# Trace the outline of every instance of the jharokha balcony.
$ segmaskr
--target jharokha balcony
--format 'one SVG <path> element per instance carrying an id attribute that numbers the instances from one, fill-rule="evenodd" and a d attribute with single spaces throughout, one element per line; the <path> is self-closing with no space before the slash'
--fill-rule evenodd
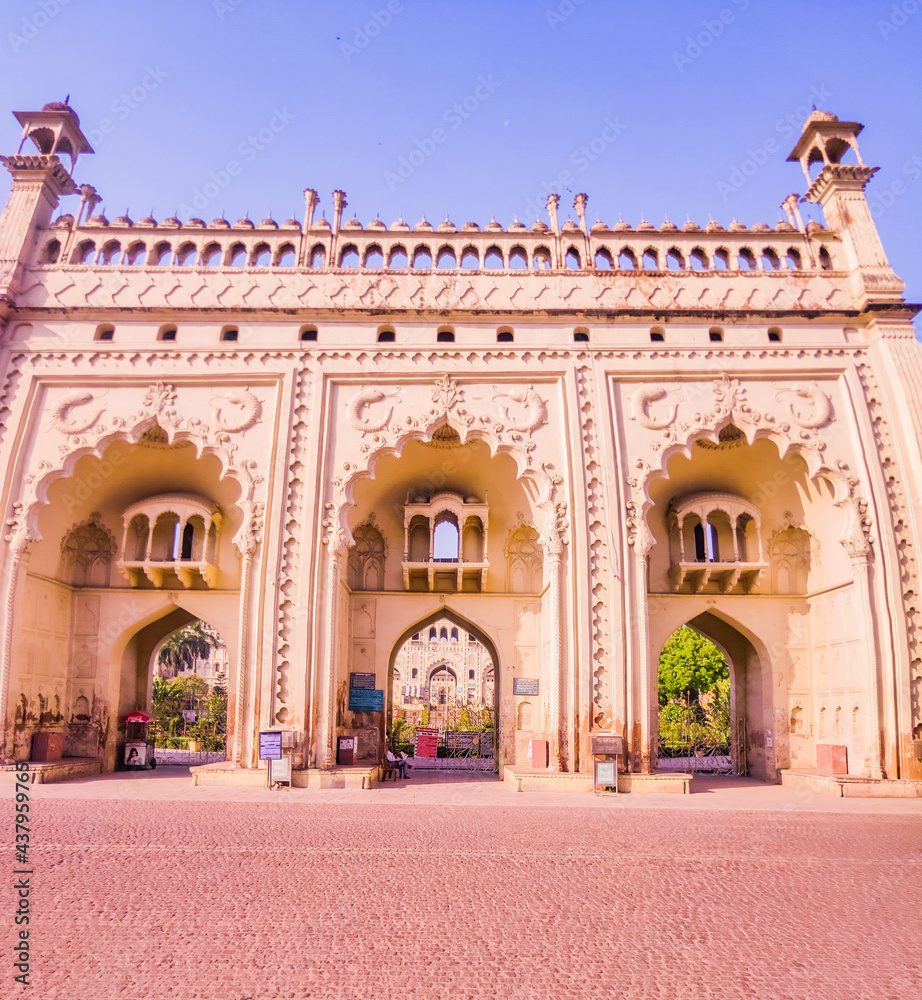
<path id="1" fill-rule="evenodd" d="M 668 519 L 670 554 L 669 578 L 674 592 L 700 593 L 713 583 L 719 593 L 751 593 L 768 565 L 763 559 L 759 510 L 747 500 L 730 494 L 709 492 L 692 494 L 672 503 Z"/>
<path id="2" fill-rule="evenodd" d="M 143 587 L 148 583 L 155 588 L 173 587 L 177 581 L 186 589 L 216 588 L 218 583 L 217 548 L 223 517 L 218 507 L 206 499 L 184 494 L 172 494 L 152 497 L 131 506 L 123 514 L 124 530 L 122 548 L 123 556 L 116 565 L 131 587 Z"/>
<path id="3" fill-rule="evenodd" d="M 454 493 L 440 493 L 429 499 L 419 496 L 408 496 L 405 506 L 405 546 L 402 564 L 405 589 L 412 591 L 451 592 L 483 592 L 486 588 L 489 561 L 486 554 L 488 519 L 488 505 L 472 497 L 464 498 Z"/>

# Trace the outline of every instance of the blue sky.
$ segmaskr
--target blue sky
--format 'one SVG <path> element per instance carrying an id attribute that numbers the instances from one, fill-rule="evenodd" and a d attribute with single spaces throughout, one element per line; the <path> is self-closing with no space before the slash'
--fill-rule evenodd
<path id="1" fill-rule="evenodd" d="M 570 214 L 574 193 L 589 193 L 589 219 L 648 221 L 775 223 L 783 197 L 806 187 L 799 165 L 784 162 L 812 105 L 866 125 L 860 145 L 864 161 L 882 168 L 868 190 L 886 249 L 913 302 L 922 302 L 919 244 L 922 222 L 921 3 L 917 0 L 684 0 L 398 0 L 318 2 L 287 0 L 8 0 L 0 13 L 0 87 L 8 111 L 30 109 L 68 94 L 97 153 L 80 161 L 76 179 L 96 185 L 108 216 L 181 215 L 302 218 L 304 187 L 315 187 L 329 217 L 335 187 L 347 191 L 347 218 L 442 222 L 533 220 L 549 189 L 559 190 L 564 218 Z M 0 112 L 1 150 L 15 150 L 19 126 Z"/>

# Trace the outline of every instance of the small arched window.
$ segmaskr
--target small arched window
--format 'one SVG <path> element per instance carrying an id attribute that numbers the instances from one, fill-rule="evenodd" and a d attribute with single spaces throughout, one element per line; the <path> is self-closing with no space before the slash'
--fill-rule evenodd
<path id="1" fill-rule="evenodd" d="M 112 341 L 114 338 L 114 326 L 108 324 L 104 324 L 97 327 L 95 335 L 95 340 L 100 341 Z"/>
<path id="2" fill-rule="evenodd" d="M 499 248 L 495 246 L 490 246 L 486 252 L 484 259 L 484 269 L 504 269 L 504 261 L 502 253 Z"/>
<path id="3" fill-rule="evenodd" d="M 578 342 L 585 343 L 589 342 L 589 331 L 583 328 L 577 328 L 573 334 L 573 338 L 574 342 Z"/>
<path id="4" fill-rule="evenodd" d="M 461 262 L 461 268 L 466 269 L 475 270 L 479 269 L 479 257 L 475 247 L 469 246 L 462 251 Z"/>
<path id="5" fill-rule="evenodd" d="M 71 263 L 83 265 L 89 263 L 95 251 L 95 243 L 91 240 L 84 240 L 74 249 Z"/>
<path id="6" fill-rule="evenodd" d="M 306 326 L 301 328 L 299 335 L 299 340 L 302 342 L 315 342 L 318 338 L 318 332 L 315 326 Z"/>
<path id="7" fill-rule="evenodd" d="M 722 342 L 724 337 L 723 332 L 720 328 L 714 327 L 709 330 L 709 340 L 712 342 Z"/>
<path id="8" fill-rule="evenodd" d="M 785 266 L 790 270 L 802 270 L 802 260 L 800 252 L 794 248 L 788 248 L 785 258 Z"/>
<path id="9" fill-rule="evenodd" d="M 633 251 L 629 248 L 623 248 L 620 253 L 618 259 L 618 268 L 621 270 L 637 270 L 637 260 Z"/>
<path id="10" fill-rule="evenodd" d="M 685 261 L 683 256 L 677 248 L 673 247 L 667 253 L 666 261 L 668 270 L 685 270 Z"/>
<path id="11" fill-rule="evenodd" d="M 294 267 L 296 259 L 296 252 L 293 244 L 287 243 L 280 246 L 277 252 L 274 263 L 276 267 L 287 268 Z"/>
<path id="12" fill-rule="evenodd" d="M 181 546 L 180 559 L 183 561 L 188 561 L 192 559 L 193 555 L 194 529 L 192 523 L 187 523 L 183 529 Z"/>
<path id="13" fill-rule="evenodd" d="M 581 269 L 581 261 L 579 251 L 574 247 L 572 246 L 568 248 L 565 257 L 565 267 L 568 269 L 577 270 Z"/>
<path id="14" fill-rule="evenodd" d="M 510 252 L 508 265 L 510 269 L 528 270 L 528 260 L 526 252 L 522 246 L 514 246 Z"/>
<path id="15" fill-rule="evenodd" d="M 340 255 L 339 266 L 346 269 L 355 269 L 359 267 L 359 255 L 356 246 L 352 244 L 347 244 L 342 250 Z"/>
<path id="16" fill-rule="evenodd" d="M 221 265 L 221 246 L 217 243 L 210 243 L 202 250 L 201 261 L 201 265 L 209 267 L 215 267 Z"/>
<path id="17" fill-rule="evenodd" d="M 231 245 L 227 252 L 225 260 L 225 266 L 234 267 L 243 267 L 246 262 L 246 246 L 242 243 L 236 243 Z"/>
<path id="18" fill-rule="evenodd" d="M 825 247 L 821 247 L 819 251 L 819 258 L 820 268 L 823 270 L 833 270 L 833 265 L 831 257 L 828 251 Z"/>
<path id="19" fill-rule="evenodd" d="M 438 252 L 436 260 L 436 265 L 438 269 L 448 269 L 452 270 L 457 268 L 457 262 L 454 250 L 450 246 L 446 245 L 441 248 Z"/>
<path id="20" fill-rule="evenodd" d="M 695 248 L 690 255 L 690 266 L 693 271 L 701 271 L 709 269 L 709 264 L 707 256 L 702 248 Z"/>
<path id="21" fill-rule="evenodd" d="M 780 328 L 770 328 L 768 331 L 768 341 L 774 343 L 780 343 L 782 340 L 782 332 Z"/>
<path id="22" fill-rule="evenodd" d="M 388 257 L 387 268 L 393 270 L 402 270 L 408 268 L 408 256 L 405 248 L 401 245 L 397 245 L 392 248 Z"/>
<path id="23" fill-rule="evenodd" d="M 58 239 L 53 239 L 45 245 L 40 258 L 40 263 L 45 264 L 53 264 L 57 262 L 59 258 L 61 249 L 61 243 Z"/>
<path id="24" fill-rule="evenodd" d="M 437 638 L 437 631 L 433 626 L 429 631 L 429 640 L 434 642 Z"/>
<path id="25" fill-rule="evenodd" d="M 612 255 L 606 248 L 601 248 L 596 251 L 595 258 L 595 268 L 598 270 L 613 270 L 614 267 Z"/>
<path id="26" fill-rule="evenodd" d="M 766 271 L 773 270 L 778 270 L 780 267 L 780 262 L 777 253 L 771 248 L 765 248 L 761 256 L 762 269 Z"/>
<path id="27" fill-rule="evenodd" d="M 435 527 L 433 535 L 433 557 L 435 561 L 457 562 L 459 558 L 460 546 L 460 536 L 458 526 L 452 521 L 446 519 L 438 522 Z"/>
<path id="28" fill-rule="evenodd" d="M 140 241 L 136 241 L 129 246 L 124 252 L 122 261 L 125 265 L 134 267 L 143 266 L 145 263 L 147 251 L 146 245 Z"/>
<path id="29" fill-rule="evenodd" d="M 451 630 L 451 641 L 455 642 L 459 641 L 459 633 L 457 628 L 453 627 Z"/>
<path id="30" fill-rule="evenodd" d="M 455 335 L 453 330 L 444 327 L 437 332 L 437 342 L 443 342 L 450 343 L 455 341 Z"/>
<path id="31" fill-rule="evenodd" d="M 725 271 L 729 269 L 729 253 L 725 248 L 720 248 L 714 252 L 712 257 L 713 269 L 720 271 Z"/>
<path id="32" fill-rule="evenodd" d="M 267 243 L 260 243 L 255 246 L 250 256 L 250 266 L 259 267 L 268 267 L 271 261 L 271 249 Z"/>
<path id="33" fill-rule="evenodd" d="M 535 270 L 551 270 L 551 258 L 550 251 L 545 247 L 537 247 L 533 254 L 533 266 Z"/>
<path id="34" fill-rule="evenodd" d="M 377 335 L 377 342 L 382 343 L 391 343 L 395 342 L 395 332 L 390 329 L 381 329 Z"/>
<path id="35" fill-rule="evenodd" d="M 747 248 L 740 249 L 737 260 L 738 269 L 744 271 L 756 270 L 756 262 L 753 252 Z"/>
<path id="36" fill-rule="evenodd" d="M 173 325 L 163 325 L 158 332 L 158 341 L 176 341 L 177 337 L 177 328 Z"/>
<path id="37" fill-rule="evenodd" d="M 326 256 L 325 249 L 322 244 L 315 244 L 310 253 L 310 267 L 313 269 L 319 269 L 325 267 L 325 258 Z"/>
<path id="38" fill-rule="evenodd" d="M 412 264 L 413 269 L 432 269 L 432 257 L 428 247 L 421 245 L 415 249 Z"/>
<path id="39" fill-rule="evenodd" d="M 651 342 L 665 342 L 665 333 L 663 329 L 659 327 L 653 327 L 650 331 L 650 338 Z"/>
<path id="40" fill-rule="evenodd" d="M 382 269 L 384 265 L 384 260 L 382 250 L 378 245 L 372 244 L 366 249 L 363 263 L 363 267 L 367 269 Z"/>
<path id="41" fill-rule="evenodd" d="M 439 637 L 440 641 L 448 641 L 448 631 L 446 627 L 442 627 L 439 633 Z"/>
<path id="42" fill-rule="evenodd" d="M 238 340 L 239 332 L 238 328 L 233 326 L 226 326 L 221 330 L 220 340 L 224 342 L 235 342 Z"/>
<path id="43" fill-rule="evenodd" d="M 659 270 L 659 260 L 657 251 L 653 248 L 649 248 L 644 251 L 642 261 L 644 271 L 645 270 Z"/>
<path id="44" fill-rule="evenodd" d="M 497 342 L 505 342 L 510 343 L 514 341 L 514 335 L 511 329 L 505 328 L 507 329 L 502 329 L 497 332 Z"/>

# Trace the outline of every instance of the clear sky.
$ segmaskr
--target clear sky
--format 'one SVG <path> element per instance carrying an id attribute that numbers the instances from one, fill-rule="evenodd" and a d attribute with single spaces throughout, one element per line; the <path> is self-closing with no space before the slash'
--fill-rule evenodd
<path id="1" fill-rule="evenodd" d="M 573 194 L 587 192 L 589 219 L 662 222 L 777 222 L 783 197 L 806 187 L 799 165 L 784 162 L 812 105 L 866 125 L 860 141 L 864 161 L 882 168 L 868 189 L 886 249 L 913 302 L 922 302 L 919 243 L 922 235 L 922 2 L 918 0 L 383 0 L 133 0 L 7 0 L 0 12 L 0 88 L 8 111 L 27 110 L 68 95 L 97 154 L 80 160 L 76 179 L 97 186 L 107 215 L 202 216 L 303 218 L 303 188 L 314 187 L 330 217 L 334 188 L 346 190 L 348 218 L 442 222 L 533 221 L 550 188 L 560 192 L 563 215 L 572 214 Z M 19 131 L 13 117 L 0 115 L 0 150 L 15 150 Z"/>

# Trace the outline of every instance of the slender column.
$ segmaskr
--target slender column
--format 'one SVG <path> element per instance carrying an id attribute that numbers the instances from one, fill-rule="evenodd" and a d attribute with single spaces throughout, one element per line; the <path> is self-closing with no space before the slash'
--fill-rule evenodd
<path id="1" fill-rule="evenodd" d="M 864 769 L 866 777 L 880 779 L 884 777 L 879 711 L 879 692 L 878 669 L 879 647 L 877 640 L 871 606 L 870 589 L 870 577 L 872 570 L 868 552 L 851 552 L 851 560 L 863 617 L 868 669 L 867 676 L 868 700 L 867 747 Z"/>
<path id="2" fill-rule="evenodd" d="M 651 721 L 653 707 L 650 702 L 651 692 L 648 613 L 647 604 L 647 582 L 649 549 L 643 547 L 639 549 L 635 548 L 635 611 L 637 620 L 638 644 L 635 669 L 640 670 L 640 697 L 641 701 L 639 745 L 640 759 L 638 763 L 640 773 L 650 773 L 655 763 L 655 753 L 651 741 L 652 726 Z M 632 748 L 635 758 L 638 748 Z"/>
<path id="3" fill-rule="evenodd" d="M 340 581 L 344 548 L 344 539 L 339 523 L 339 507 L 329 502 L 326 506 L 327 515 L 324 521 L 327 534 L 323 541 L 328 550 L 328 582 L 327 586 L 328 604 L 326 625 L 327 629 L 327 668 L 323 696 L 324 741 L 322 767 L 330 770 L 335 765 L 335 733 L 336 729 L 335 706 L 335 693 L 337 657 L 336 643 L 338 632 L 338 608 L 340 597 Z"/>
<path id="4" fill-rule="evenodd" d="M 551 228 L 554 234 L 552 257 L 552 267 L 555 271 L 560 268 L 560 232 L 557 213 L 557 208 L 560 198 L 559 194 L 553 193 L 548 196 L 546 206 L 551 222 Z"/>
<path id="5" fill-rule="evenodd" d="M 246 686 L 248 670 L 248 645 L 249 631 L 248 626 L 253 552 L 242 550 L 241 584 L 238 625 L 238 660 L 235 690 L 235 714 L 233 750 L 233 763 L 238 767 L 243 767 Z"/>
<path id="6" fill-rule="evenodd" d="M 12 644 L 14 631 L 14 612 L 19 572 L 22 565 L 28 558 L 28 544 L 32 539 L 25 525 L 17 525 L 21 511 L 21 505 L 17 504 L 14 508 L 17 512 L 9 523 L 14 529 L 5 537 L 10 544 L 11 561 L 4 604 L 4 620 L 2 649 L 0 649 L 0 724 L 3 728 L 4 741 L 0 749 L 0 758 L 5 762 L 12 762 L 7 758 L 6 737 L 6 726 L 11 665 Z"/>
<path id="7" fill-rule="evenodd" d="M 550 708 L 550 765 L 559 772 L 565 770 L 563 706 L 563 630 L 564 614 L 562 580 L 562 565 L 566 533 L 566 503 L 550 504 L 544 546 L 548 561 L 549 593 L 548 601 L 551 617 L 551 662 L 552 678 Z"/>
<path id="8" fill-rule="evenodd" d="M 328 266 L 338 266 L 337 256 L 338 252 L 339 236 L 342 214 L 347 205 L 345 193 L 341 190 L 337 190 L 333 192 L 334 205 L 334 217 L 332 227 L 332 232 L 330 258 L 328 262 Z"/>
<path id="9" fill-rule="evenodd" d="M 299 267 L 305 267 L 307 263 L 307 256 L 310 250 L 310 232 L 312 228 L 314 213 L 319 200 L 317 193 L 314 189 L 304 189 L 305 203 L 305 217 L 304 226 L 302 231 L 300 251 L 299 256 Z"/>

